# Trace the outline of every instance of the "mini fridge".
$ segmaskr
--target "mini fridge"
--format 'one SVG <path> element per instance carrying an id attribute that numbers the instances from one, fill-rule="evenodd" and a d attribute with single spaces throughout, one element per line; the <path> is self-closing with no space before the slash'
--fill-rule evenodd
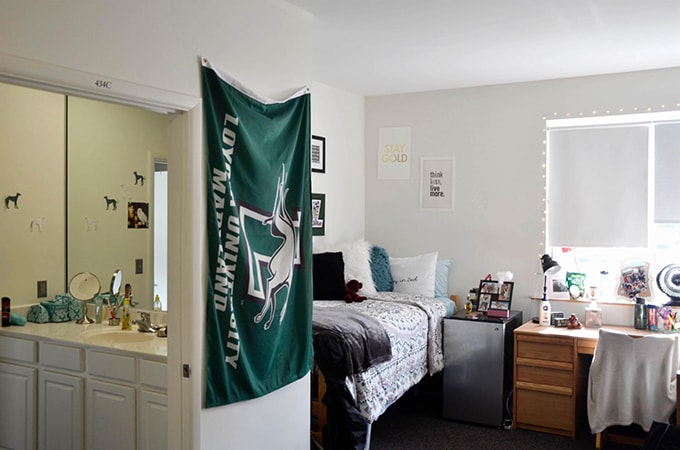
<path id="1" fill-rule="evenodd" d="M 493 426 L 500 428 L 504 427 L 506 419 L 512 420 L 513 358 L 514 342 L 513 331 L 522 324 L 522 311 L 511 311 L 509 318 L 499 318 L 483 316 L 476 319 L 466 318 L 464 311 L 444 320 L 443 338 L 445 366 L 443 372 L 443 380 L 442 413 L 444 418 Z"/>

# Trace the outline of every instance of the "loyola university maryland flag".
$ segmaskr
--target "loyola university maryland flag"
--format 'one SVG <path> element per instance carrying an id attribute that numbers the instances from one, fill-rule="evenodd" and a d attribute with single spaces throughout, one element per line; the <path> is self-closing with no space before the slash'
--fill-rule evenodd
<path id="1" fill-rule="evenodd" d="M 306 88 L 281 102 L 258 98 L 203 58 L 202 83 L 207 154 L 209 271 L 206 325 L 206 408 L 259 397 L 303 377 L 311 369 L 312 263 L 310 176 L 310 96 Z"/>

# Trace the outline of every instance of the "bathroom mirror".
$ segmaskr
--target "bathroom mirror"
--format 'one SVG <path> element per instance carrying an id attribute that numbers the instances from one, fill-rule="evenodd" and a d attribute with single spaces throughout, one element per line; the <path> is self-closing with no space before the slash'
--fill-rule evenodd
<path id="1" fill-rule="evenodd" d="M 3 294 L 12 298 L 12 307 L 21 307 L 52 298 L 68 289 L 69 280 L 81 273 L 89 272 L 101 279 L 109 279 L 113 268 L 120 268 L 125 278 L 120 284 L 131 283 L 139 308 L 152 309 L 157 285 L 155 271 L 166 272 L 165 263 L 156 268 L 154 257 L 156 216 L 154 175 L 156 161 L 167 160 L 167 130 L 172 116 L 134 107 L 0 83 L 0 131 L 3 138 L 3 150 L 0 154 L 0 193 L 3 197 L 16 196 L 18 200 L 0 211 L 0 233 L 7 238 L 0 240 L 0 254 L 13 255 L 12 264 L 0 264 L 0 284 Z M 46 295 L 41 295 L 41 285 L 46 287 Z"/>
<path id="2" fill-rule="evenodd" d="M 82 305 L 82 317 L 76 322 L 79 324 L 88 324 L 93 323 L 93 320 L 87 316 L 87 310 L 86 303 L 94 299 L 101 292 L 101 284 L 99 278 L 94 274 L 90 272 L 81 272 L 72 277 L 68 285 L 68 293 L 74 298 L 81 301 Z"/>

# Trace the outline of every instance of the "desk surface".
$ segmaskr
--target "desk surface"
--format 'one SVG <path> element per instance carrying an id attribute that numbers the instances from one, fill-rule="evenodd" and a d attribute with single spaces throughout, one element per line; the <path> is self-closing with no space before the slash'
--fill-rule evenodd
<path id="1" fill-rule="evenodd" d="M 577 339 L 578 351 L 579 354 L 592 354 L 597 343 L 600 328 L 590 328 L 584 326 L 580 329 L 570 329 L 565 327 L 543 326 L 529 321 L 514 330 L 514 334 L 524 334 L 559 337 L 565 337 Z M 627 334 L 631 336 L 643 336 L 647 335 L 670 336 L 675 336 L 678 334 L 668 334 L 637 329 L 629 326 L 625 326 L 603 325 L 601 328 Z"/>

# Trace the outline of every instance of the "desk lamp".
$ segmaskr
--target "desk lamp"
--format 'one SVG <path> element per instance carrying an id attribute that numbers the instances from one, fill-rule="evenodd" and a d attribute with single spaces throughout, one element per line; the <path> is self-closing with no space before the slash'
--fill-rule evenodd
<path id="1" fill-rule="evenodd" d="M 543 292 L 543 299 L 546 299 L 547 283 L 547 276 L 552 275 L 556 273 L 561 269 L 560 265 L 547 254 L 544 254 L 541 258 L 541 264 L 544 275 Z"/>
<path id="2" fill-rule="evenodd" d="M 542 306 L 547 306 L 547 316 L 550 316 L 550 305 L 547 299 L 547 276 L 552 275 L 558 272 L 561 268 L 559 264 L 555 261 L 548 255 L 544 254 L 540 259 L 541 263 L 541 267 L 544 275 L 543 286 L 543 294 L 541 302 Z M 534 323 L 540 323 L 539 316 L 536 316 L 531 318 Z"/>

